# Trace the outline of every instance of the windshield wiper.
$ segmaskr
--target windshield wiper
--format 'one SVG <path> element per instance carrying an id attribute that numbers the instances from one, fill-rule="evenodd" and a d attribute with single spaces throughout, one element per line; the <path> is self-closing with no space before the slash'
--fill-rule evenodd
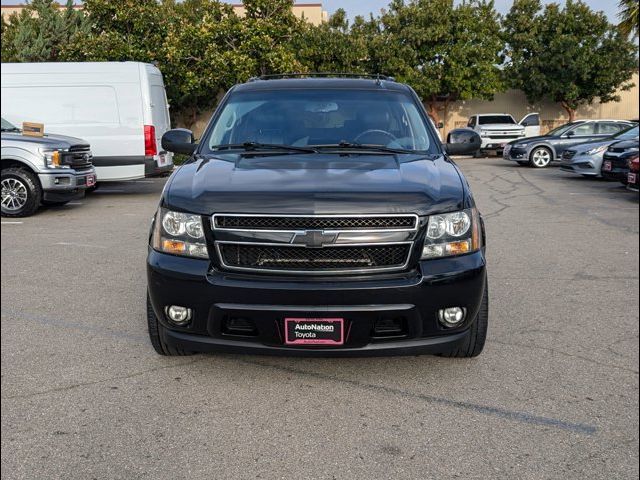
<path id="1" fill-rule="evenodd" d="M 10 128 L 2 128 L 1 131 L 4 132 L 20 132 L 20 129 L 16 127 L 12 127 Z"/>
<path id="2" fill-rule="evenodd" d="M 316 148 L 306 147 L 301 147 L 283 144 L 274 144 L 255 142 L 243 142 L 245 143 L 233 144 L 222 144 L 209 147 L 212 150 L 232 150 L 239 149 L 247 151 L 274 150 L 283 150 L 304 153 L 317 153 Z"/>
<path id="3" fill-rule="evenodd" d="M 313 145 L 312 147 L 318 150 L 332 149 L 343 150 L 361 150 L 381 152 L 387 153 L 410 154 L 420 153 L 419 151 L 399 148 L 386 147 L 382 145 L 353 143 L 344 141 L 337 144 Z"/>

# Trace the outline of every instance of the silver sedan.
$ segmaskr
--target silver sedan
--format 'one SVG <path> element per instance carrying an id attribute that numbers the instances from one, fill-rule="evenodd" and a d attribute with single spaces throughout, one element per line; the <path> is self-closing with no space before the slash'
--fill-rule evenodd
<path id="1" fill-rule="evenodd" d="M 638 139 L 638 133 L 639 129 L 636 125 L 613 136 L 597 142 L 592 142 L 576 145 L 564 151 L 561 157 L 561 162 L 560 166 L 561 170 L 585 176 L 592 176 L 597 177 L 601 176 L 601 170 L 604 153 L 611 144 L 617 141 L 624 140 Z"/>

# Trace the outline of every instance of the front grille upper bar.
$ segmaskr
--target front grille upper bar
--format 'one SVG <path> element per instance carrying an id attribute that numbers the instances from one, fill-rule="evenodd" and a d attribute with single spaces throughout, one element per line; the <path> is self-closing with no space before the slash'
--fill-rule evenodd
<path id="1" fill-rule="evenodd" d="M 374 214 L 358 215 L 336 214 L 326 215 L 292 214 L 288 215 L 254 214 L 214 214 L 212 217 L 212 228 L 216 231 L 243 232 L 286 233 L 299 233 L 308 230 L 321 230 L 327 233 L 334 233 L 338 234 L 343 232 L 348 233 L 407 232 L 414 232 L 418 230 L 419 226 L 419 217 L 415 214 Z M 219 227 L 217 219 L 221 217 L 283 218 L 326 218 L 330 219 L 351 218 L 384 218 L 388 217 L 403 218 L 413 218 L 413 224 L 411 227 L 375 228 L 368 228 L 364 229 L 354 228 L 297 228 L 293 229 L 283 228 L 265 229 L 237 227 Z"/>

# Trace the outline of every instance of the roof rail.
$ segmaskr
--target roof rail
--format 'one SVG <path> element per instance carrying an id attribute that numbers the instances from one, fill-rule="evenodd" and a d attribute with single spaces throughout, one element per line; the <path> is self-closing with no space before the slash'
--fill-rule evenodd
<path id="1" fill-rule="evenodd" d="M 247 82 L 252 82 L 262 80 L 287 79 L 288 78 L 304 78 L 309 77 L 316 78 L 320 77 L 329 78 L 333 77 L 338 78 L 354 78 L 373 79 L 378 82 L 383 81 L 395 81 L 394 77 L 387 76 L 380 74 L 340 73 L 342 72 L 314 72 L 310 73 L 296 72 L 291 73 L 275 74 L 264 75 L 256 77 L 251 77 Z"/>

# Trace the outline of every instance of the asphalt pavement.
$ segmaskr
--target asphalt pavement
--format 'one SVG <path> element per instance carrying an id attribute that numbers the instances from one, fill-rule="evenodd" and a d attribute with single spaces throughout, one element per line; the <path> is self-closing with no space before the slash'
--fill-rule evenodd
<path id="1" fill-rule="evenodd" d="M 2 478 L 129 479 L 382 479 L 511 478 L 532 479 L 638 479 L 638 363 L 639 217 L 638 196 L 613 183 L 574 177 L 555 168 L 540 170 L 519 167 L 497 158 L 460 160 L 487 224 L 490 295 L 490 327 L 485 352 L 476 359 L 445 359 L 431 356 L 345 359 L 310 359 L 232 355 L 201 355 L 171 359 L 155 355 L 147 339 L 145 319 L 145 259 L 148 230 L 165 178 L 105 185 L 87 198 L 22 219 L 1 219 Z"/>

